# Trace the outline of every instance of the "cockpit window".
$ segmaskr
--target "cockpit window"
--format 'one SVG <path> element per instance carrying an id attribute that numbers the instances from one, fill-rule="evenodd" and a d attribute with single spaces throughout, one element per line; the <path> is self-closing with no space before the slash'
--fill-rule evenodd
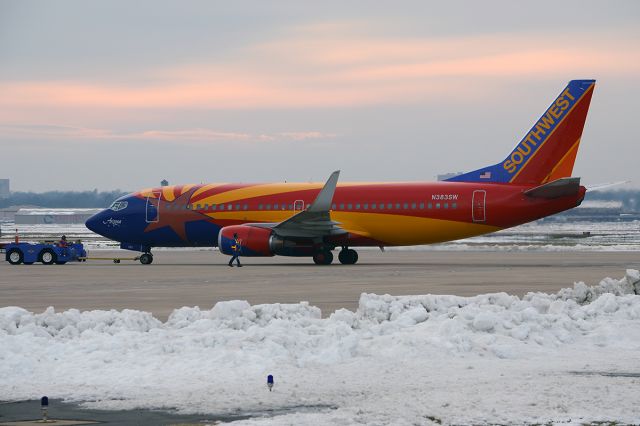
<path id="1" fill-rule="evenodd" d="M 128 202 L 126 201 L 116 201 L 111 205 L 110 210 L 115 211 L 113 212 L 123 210 L 128 207 Z"/>

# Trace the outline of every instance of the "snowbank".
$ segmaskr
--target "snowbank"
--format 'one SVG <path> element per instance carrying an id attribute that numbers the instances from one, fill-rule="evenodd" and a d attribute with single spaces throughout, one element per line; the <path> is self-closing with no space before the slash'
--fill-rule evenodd
<path id="1" fill-rule="evenodd" d="M 194 307 L 177 308 L 164 324 L 145 311 L 46 311 L 37 315 L 18 307 L 0 307 L 0 401 L 47 396 L 87 402 L 99 408 L 175 408 L 183 412 L 230 413 L 290 413 L 246 422 L 329 424 L 336 423 L 423 424 L 438 418 L 446 423 L 592 421 L 612 419 L 624 422 L 640 422 L 640 410 L 628 396 L 636 391 L 633 379 L 597 374 L 601 371 L 639 371 L 640 327 L 640 272 L 630 269 L 622 280 L 606 279 L 594 287 L 578 283 L 555 294 L 531 293 L 522 298 L 502 293 L 465 297 L 428 295 L 404 296 L 362 294 L 356 312 L 340 309 L 324 320 L 319 309 L 304 302 L 297 304 L 249 305 L 246 301 L 219 302 L 209 311 Z M 276 376 L 275 392 L 266 392 L 265 380 L 267 373 Z M 336 407 L 311 411 L 303 407 Z M 596 372 L 579 376 L 575 371 Z"/>

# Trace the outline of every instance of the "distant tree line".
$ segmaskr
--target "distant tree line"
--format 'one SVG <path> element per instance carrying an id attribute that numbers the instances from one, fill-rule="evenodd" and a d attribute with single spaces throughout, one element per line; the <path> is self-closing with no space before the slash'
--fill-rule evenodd
<path id="1" fill-rule="evenodd" d="M 22 206 L 26 205 L 49 208 L 105 208 L 110 206 L 114 200 L 128 193 L 120 190 L 99 192 L 96 190 L 91 191 L 55 191 L 39 193 L 29 192 L 12 192 L 8 198 L 0 199 L 0 208 L 4 208 L 12 206 Z"/>

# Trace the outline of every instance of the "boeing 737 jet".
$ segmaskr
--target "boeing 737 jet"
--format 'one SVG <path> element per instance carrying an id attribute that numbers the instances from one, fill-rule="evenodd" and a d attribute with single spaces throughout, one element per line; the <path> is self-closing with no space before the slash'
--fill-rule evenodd
<path id="1" fill-rule="evenodd" d="M 571 177 L 596 80 L 572 80 L 508 156 L 501 162 L 439 182 L 338 183 L 339 171 L 333 172 L 325 183 L 272 183 L 268 184 L 226 183 L 168 186 L 141 190 L 118 199 L 110 207 L 90 218 L 85 224 L 90 230 L 121 243 L 121 248 L 142 252 L 140 263 L 149 264 L 153 261 L 151 250 L 155 247 L 218 247 L 223 254 L 233 255 L 234 233 L 239 238 L 241 256 L 309 256 L 318 265 L 332 264 L 334 249 L 340 248 L 339 261 L 343 264 L 355 264 L 359 257 L 354 247 L 404 246 L 437 243 L 485 234 L 526 223 L 576 207 L 583 201 L 586 190 L 578 177 Z"/>

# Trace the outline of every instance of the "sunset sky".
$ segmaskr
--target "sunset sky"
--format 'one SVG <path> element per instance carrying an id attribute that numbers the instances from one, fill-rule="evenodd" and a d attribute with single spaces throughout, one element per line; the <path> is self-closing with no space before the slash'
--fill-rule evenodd
<path id="1" fill-rule="evenodd" d="M 598 80 L 574 173 L 590 184 L 629 179 L 640 187 L 640 142 L 635 134 L 640 117 L 640 1 L 558 1 L 344 2 L 259 1 L 251 2 L 179 1 L 0 1 L 0 178 L 11 178 L 12 190 L 136 189 L 156 185 L 164 178 L 174 183 L 325 180 L 333 170 L 342 169 L 342 181 L 433 180 L 438 173 L 466 171 L 502 161 L 571 78 L 594 78 Z"/>

